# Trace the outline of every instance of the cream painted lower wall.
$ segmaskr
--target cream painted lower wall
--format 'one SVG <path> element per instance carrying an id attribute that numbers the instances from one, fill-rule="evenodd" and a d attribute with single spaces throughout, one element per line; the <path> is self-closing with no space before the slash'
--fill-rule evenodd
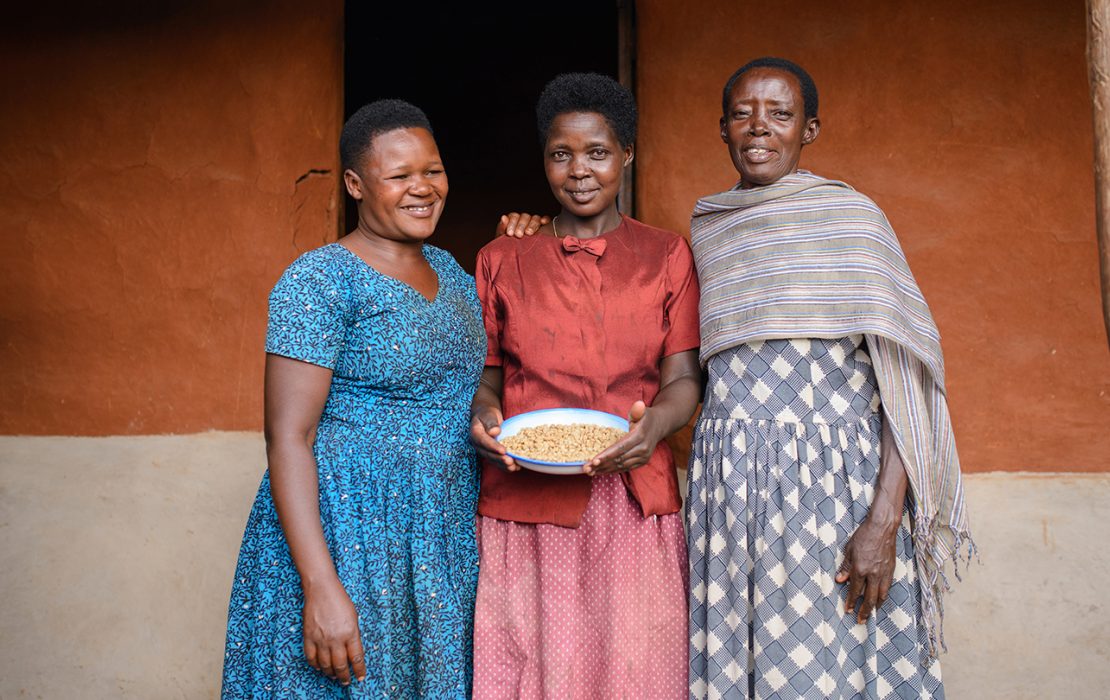
<path id="1" fill-rule="evenodd" d="M 226 605 L 241 533 L 263 469 L 263 444 L 260 434 L 210 433 L 191 436 L 120 438 L 0 438 L 0 698 L 130 698 L 146 700 L 218 697 Z M 1110 635 L 1104 590 L 1110 571 L 1110 475 L 994 473 L 966 478 L 975 534 L 982 550 L 982 564 L 973 566 L 948 602 L 947 633 L 949 652 L 942 661 L 949 698 L 1104 698 L 1110 685 Z"/>

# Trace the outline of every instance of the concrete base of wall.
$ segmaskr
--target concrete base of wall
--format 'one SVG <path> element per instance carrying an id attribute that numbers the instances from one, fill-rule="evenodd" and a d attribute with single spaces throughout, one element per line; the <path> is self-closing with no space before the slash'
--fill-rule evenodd
<path id="1" fill-rule="evenodd" d="M 211 433 L 192 436 L 121 438 L 0 438 L 0 592 L 0 698 L 218 698 L 227 599 L 241 533 L 264 466 L 261 435 L 244 433 Z M 1000 474 L 972 475 L 966 479 L 975 535 L 984 554 L 949 599 L 946 629 L 949 652 L 942 661 L 948 695 L 953 698 L 1099 697 L 1110 684 L 1110 636 L 1104 587 L 1110 571 L 1110 475 Z"/>

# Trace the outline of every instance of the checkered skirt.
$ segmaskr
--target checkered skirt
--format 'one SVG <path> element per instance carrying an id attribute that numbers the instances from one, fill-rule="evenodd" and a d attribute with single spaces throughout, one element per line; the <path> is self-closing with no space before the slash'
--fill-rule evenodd
<path id="1" fill-rule="evenodd" d="M 878 476 L 881 421 L 877 385 L 862 335 L 832 340 L 772 340 L 745 344 L 712 356 L 708 362 L 709 382 L 695 435 L 688 478 L 687 532 L 690 561 L 690 697 L 695 698 L 944 698 L 939 662 L 924 664 L 929 639 L 918 614 L 918 588 L 907 508 L 896 540 L 897 562 L 889 598 L 864 625 L 845 613 L 845 586 L 834 581 L 848 538 L 867 515 Z"/>

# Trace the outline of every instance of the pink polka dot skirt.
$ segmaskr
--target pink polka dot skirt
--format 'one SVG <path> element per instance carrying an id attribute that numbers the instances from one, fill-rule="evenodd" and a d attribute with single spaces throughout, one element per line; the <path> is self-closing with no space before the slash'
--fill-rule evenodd
<path id="1" fill-rule="evenodd" d="M 678 514 L 644 518 L 618 475 L 595 477 L 589 503 L 578 529 L 519 523 L 483 517 L 479 522 L 480 572 L 475 616 L 474 699 L 687 698 L 687 558 L 681 518 Z"/>

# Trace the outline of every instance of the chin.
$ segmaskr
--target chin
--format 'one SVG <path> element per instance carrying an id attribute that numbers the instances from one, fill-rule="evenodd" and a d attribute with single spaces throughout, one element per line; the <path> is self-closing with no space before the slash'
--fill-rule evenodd
<path id="1" fill-rule="evenodd" d="M 595 200 L 586 204 L 579 204 L 573 200 L 560 202 L 563 208 L 569 213 L 579 218 L 587 219 L 602 214 L 615 203 L 615 198 L 602 202 Z"/>

